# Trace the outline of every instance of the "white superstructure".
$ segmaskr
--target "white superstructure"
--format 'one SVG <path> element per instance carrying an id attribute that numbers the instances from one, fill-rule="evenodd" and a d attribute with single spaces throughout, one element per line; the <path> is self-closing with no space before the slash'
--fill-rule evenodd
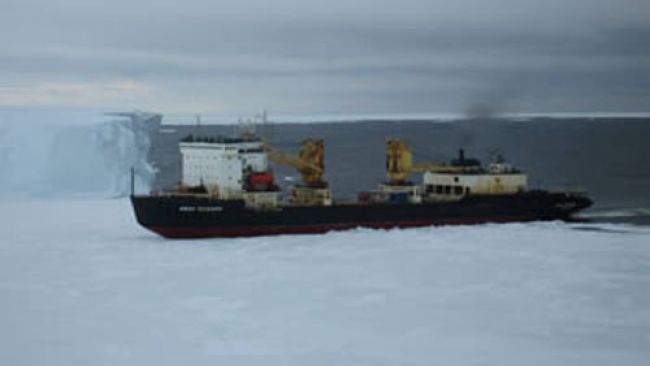
<path id="1" fill-rule="evenodd" d="M 495 194 L 513 194 L 526 191 L 528 187 L 528 180 L 527 175 L 512 168 L 509 164 L 503 163 L 494 163 L 489 166 L 487 171 L 482 171 L 474 173 L 461 173 L 461 174 L 446 172 L 424 172 L 423 177 L 424 194 L 430 199 L 437 200 L 454 200 L 470 194 L 492 195 Z"/>
<path id="2" fill-rule="evenodd" d="M 182 185 L 190 187 L 204 186 L 210 192 L 218 195 L 223 198 L 231 198 L 240 197 L 244 190 L 245 178 L 247 173 L 264 172 L 269 170 L 267 155 L 264 150 L 260 139 L 221 138 L 213 139 L 195 139 L 189 138 L 184 140 L 179 144 L 182 157 Z"/>

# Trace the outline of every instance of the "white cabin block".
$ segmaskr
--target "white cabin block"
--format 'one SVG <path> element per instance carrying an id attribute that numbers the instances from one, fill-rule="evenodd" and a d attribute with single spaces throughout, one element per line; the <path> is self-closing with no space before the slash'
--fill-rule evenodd
<path id="1" fill-rule="evenodd" d="M 268 171 L 268 160 L 261 141 L 257 140 L 227 139 L 218 139 L 214 142 L 196 141 L 185 141 L 180 143 L 180 149 L 182 157 L 182 184 L 191 187 L 203 185 L 213 190 L 216 189 L 221 197 L 235 197 L 242 194 L 246 171 L 257 172 Z"/>
<path id="2" fill-rule="evenodd" d="M 511 194 L 527 190 L 528 183 L 526 174 L 517 173 L 497 174 L 451 174 L 445 173 L 425 172 L 423 176 L 423 181 L 426 193 L 430 195 L 463 195 L 470 193 L 473 194 Z"/>

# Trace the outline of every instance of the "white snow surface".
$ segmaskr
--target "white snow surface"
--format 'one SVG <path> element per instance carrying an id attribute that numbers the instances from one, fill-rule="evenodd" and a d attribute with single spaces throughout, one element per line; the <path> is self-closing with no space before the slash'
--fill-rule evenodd
<path id="1" fill-rule="evenodd" d="M 137 226 L 128 200 L 89 200 L 0 202 L 0 365 L 480 365 L 647 365 L 650 354 L 650 228 L 627 225 L 544 223 L 442 227 L 386 231 L 362 229 L 318 235 L 168 241 Z"/>

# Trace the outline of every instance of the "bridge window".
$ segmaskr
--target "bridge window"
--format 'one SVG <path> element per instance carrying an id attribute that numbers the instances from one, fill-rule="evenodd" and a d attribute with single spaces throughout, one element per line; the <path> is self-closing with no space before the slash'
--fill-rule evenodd
<path id="1" fill-rule="evenodd" d="M 463 191 L 463 187 L 461 186 L 456 186 L 455 185 L 454 190 L 455 195 L 462 195 Z"/>

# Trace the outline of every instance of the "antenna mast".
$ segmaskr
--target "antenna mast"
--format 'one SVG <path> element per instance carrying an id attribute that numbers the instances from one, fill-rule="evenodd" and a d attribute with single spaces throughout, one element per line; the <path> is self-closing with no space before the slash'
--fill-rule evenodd
<path id="1" fill-rule="evenodd" d="M 194 135 L 197 136 L 199 135 L 201 124 L 201 116 L 198 112 L 194 117 L 195 117 L 195 131 Z"/>
<path id="2" fill-rule="evenodd" d="M 268 143 L 269 138 L 268 133 L 267 116 L 267 112 L 265 108 L 262 113 L 262 137 L 263 141 L 267 141 Z"/>

